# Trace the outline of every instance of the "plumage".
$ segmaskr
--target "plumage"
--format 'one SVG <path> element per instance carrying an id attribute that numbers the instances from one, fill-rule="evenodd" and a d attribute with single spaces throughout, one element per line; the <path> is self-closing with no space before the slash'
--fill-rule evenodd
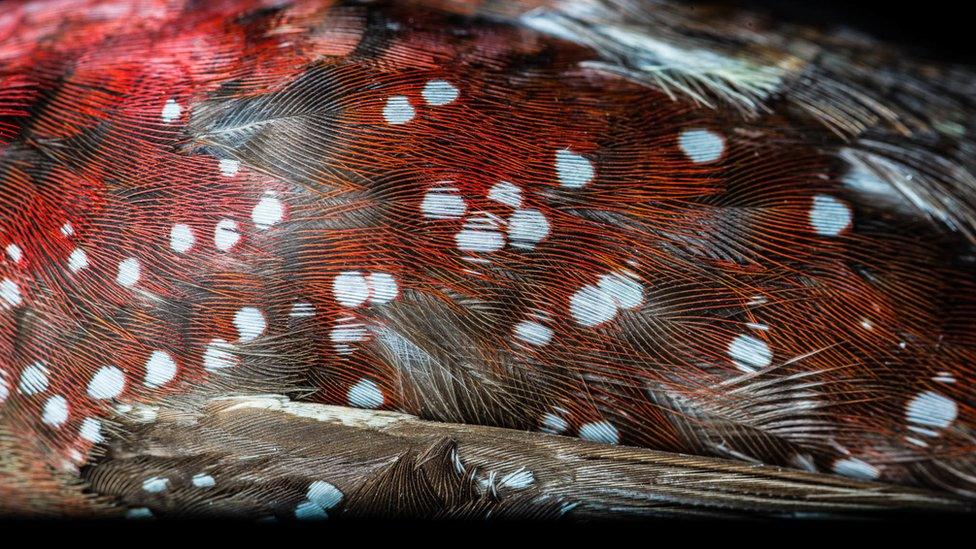
<path id="1" fill-rule="evenodd" d="M 0 380 L 0 499 L 11 512 L 181 514 L 203 511 L 308 518 L 363 515 L 555 517 L 578 507 L 580 517 L 624 513 L 797 513 L 796 499 L 843 491 L 827 513 L 911 506 L 963 509 L 976 493 L 974 374 L 976 355 L 976 181 L 973 176 L 973 74 L 968 68 L 927 64 L 878 50 L 874 41 L 780 25 L 751 14 L 691 9 L 669 3 L 585 0 L 542 2 L 360 2 L 241 0 L 68 0 L 20 2 L 0 15 Z M 228 397 L 287 406 L 341 405 L 413 415 L 403 436 L 226 405 Z M 491 480 L 445 462 L 465 444 Z M 713 458 L 766 465 L 753 474 L 771 493 L 743 488 L 753 469 Z M 682 483 L 687 469 L 713 487 L 710 496 Z M 530 483 L 531 493 L 495 494 L 498 486 Z M 572 487 L 560 471 L 567 468 L 591 480 Z M 699 456 L 667 459 L 657 450 Z M 838 480 L 836 474 L 887 485 Z"/>

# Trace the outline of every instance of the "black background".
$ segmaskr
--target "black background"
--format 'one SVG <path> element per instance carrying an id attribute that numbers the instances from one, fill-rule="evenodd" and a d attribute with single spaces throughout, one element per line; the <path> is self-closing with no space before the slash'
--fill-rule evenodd
<path id="1" fill-rule="evenodd" d="M 976 21 L 971 12 L 976 11 L 976 7 L 965 8 L 969 3 L 961 1 L 925 0 L 911 2 L 864 0 L 708 0 L 698 3 L 751 7 L 768 13 L 778 19 L 822 28 L 845 26 L 893 43 L 900 44 L 916 55 L 928 58 L 976 65 Z"/>

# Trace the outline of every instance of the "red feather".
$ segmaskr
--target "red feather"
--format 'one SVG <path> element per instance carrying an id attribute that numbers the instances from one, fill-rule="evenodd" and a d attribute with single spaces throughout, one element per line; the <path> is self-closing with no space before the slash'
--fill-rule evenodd
<path id="1" fill-rule="evenodd" d="M 785 75 L 763 109 L 733 108 L 707 92 L 675 93 L 626 57 L 632 47 L 679 65 L 681 52 L 664 54 L 646 34 L 635 47 L 632 27 L 591 27 L 622 50 L 615 70 L 598 67 L 612 57 L 586 38 L 571 41 L 559 33 L 475 3 L 380 3 L 364 5 L 312 1 L 130 2 L 76 0 L 15 4 L 0 17 L 0 242 L 7 254 L 0 270 L 0 425 L 17 457 L 68 470 L 87 462 L 91 449 L 109 439 L 120 410 L 141 402 L 190 409 L 217 395 L 273 392 L 315 402 L 402 411 L 428 419 L 550 432 L 599 442 L 739 459 L 974 494 L 976 301 L 969 191 L 947 194 L 941 213 L 922 210 L 882 173 L 866 173 L 845 154 L 868 146 L 829 120 L 780 56 L 761 58 Z M 866 100 L 849 99 L 851 113 L 878 112 L 870 128 L 891 138 L 899 129 Z M 15 493 L 26 475 L 40 483 L 37 472 L 0 471 L 0 498 Z"/>

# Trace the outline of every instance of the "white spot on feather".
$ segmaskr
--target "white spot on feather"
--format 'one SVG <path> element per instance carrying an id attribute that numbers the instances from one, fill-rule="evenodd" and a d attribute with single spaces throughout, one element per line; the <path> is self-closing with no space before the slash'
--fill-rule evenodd
<path id="1" fill-rule="evenodd" d="M 644 289 L 634 273 L 626 270 L 601 276 L 597 285 L 588 285 L 583 287 L 570 298 L 570 311 L 575 320 L 583 326 L 591 327 L 613 319 L 617 314 L 619 309 L 632 309 L 641 305 L 644 300 Z"/>
<path id="2" fill-rule="evenodd" d="M 513 208 L 520 208 L 522 203 L 521 189 L 517 186 L 507 181 L 502 181 L 492 186 L 488 193 L 488 198 L 495 201 L 509 206 Z"/>
<path id="3" fill-rule="evenodd" d="M 526 249 L 530 249 L 547 237 L 550 231 L 550 225 L 547 219 L 538 209 L 522 209 L 514 212 L 509 219 L 508 226 L 509 238 L 513 247 Z"/>
<path id="4" fill-rule="evenodd" d="M 333 293 L 336 300 L 340 305 L 351 308 L 356 307 L 362 304 L 369 298 L 370 292 L 370 287 L 366 279 L 363 274 L 357 271 L 347 271 L 336 276 L 333 282 Z"/>
<path id="5" fill-rule="evenodd" d="M 209 488 L 215 486 L 215 479 L 211 475 L 203 473 L 198 473 L 192 477 L 191 481 L 194 486 L 200 488 Z"/>
<path id="6" fill-rule="evenodd" d="M 228 219 L 223 219 L 216 224 L 214 238 L 215 247 L 221 251 L 228 251 L 239 241 L 241 237 L 238 231 L 238 226 L 236 222 Z"/>
<path id="7" fill-rule="evenodd" d="M 213 339 L 206 347 L 203 358 L 203 365 L 206 370 L 211 371 L 236 366 L 239 360 L 236 354 L 233 353 L 234 346 L 221 339 Z"/>
<path id="8" fill-rule="evenodd" d="M 371 273 L 367 278 L 367 283 L 370 288 L 371 294 L 370 301 L 375 304 L 384 304 L 389 302 L 396 298 L 398 294 L 398 285 L 393 275 L 389 273 Z"/>
<path id="9" fill-rule="evenodd" d="M 68 263 L 69 270 L 74 273 L 88 266 L 88 260 L 86 252 L 80 248 L 75 248 L 69 256 Z"/>
<path id="10" fill-rule="evenodd" d="M 873 480 L 879 478 L 880 472 L 875 466 L 871 465 L 864 461 L 856 458 L 845 458 L 834 461 L 833 468 L 834 473 L 852 478 L 867 480 Z"/>
<path id="11" fill-rule="evenodd" d="M 930 445 L 924 441 L 918 439 L 914 437 L 906 436 L 905 440 L 911 444 L 924 448 L 926 448 Z"/>
<path id="12" fill-rule="evenodd" d="M 19 392 L 27 396 L 37 394 L 46 390 L 49 384 L 47 368 L 42 362 L 38 361 L 25 368 L 21 374 L 19 384 Z"/>
<path id="13" fill-rule="evenodd" d="M 488 217 L 469 218 L 455 238 L 459 250 L 470 252 L 488 253 L 500 250 L 505 243 L 503 234 L 498 231 L 496 222 Z"/>
<path id="14" fill-rule="evenodd" d="M 165 104 L 161 112 L 161 118 L 166 123 L 170 123 L 179 118 L 182 112 L 181 106 L 173 99 L 168 99 Z"/>
<path id="15" fill-rule="evenodd" d="M 330 483 L 323 481 L 313 481 L 309 486 L 306 493 L 307 499 L 301 503 L 296 507 L 295 514 L 296 518 L 304 520 L 314 520 L 327 518 L 327 511 L 332 509 L 340 503 L 343 497 L 342 492 L 336 487 Z"/>
<path id="16" fill-rule="evenodd" d="M 422 91 L 422 96 L 427 103 L 432 106 L 442 106 L 450 103 L 456 100 L 459 95 L 458 89 L 446 80 L 434 80 L 428 81 Z"/>
<path id="17" fill-rule="evenodd" d="M 335 345 L 336 351 L 340 354 L 349 354 L 354 350 L 349 344 L 366 340 L 368 333 L 365 325 L 357 321 L 352 317 L 340 317 L 337 321 L 330 334 L 330 339 Z"/>
<path id="18" fill-rule="evenodd" d="M 600 289 L 612 298 L 616 303 L 619 308 L 632 309 L 640 306 L 643 301 L 643 288 L 639 282 L 635 279 L 633 273 L 627 271 L 616 273 L 612 273 L 601 276 L 598 282 Z"/>
<path id="19" fill-rule="evenodd" d="M 2 299 L 6 305 L 13 307 L 20 305 L 22 298 L 19 285 L 9 278 L 4 278 L 0 283 L 0 299 Z"/>
<path id="20" fill-rule="evenodd" d="M 542 346 L 549 343 L 553 335 L 553 330 L 546 326 L 538 322 L 530 320 L 524 320 L 515 325 L 514 332 L 516 337 L 526 343 L 536 346 Z"/>
<path id="21" fill-rule="evenodd" d="M 98 419 L 92 418 L 86 418 L 82 423 L 79 432 L 80 437 L 95 444 L 99 444 L 104 440 L 101 432 L 101 423 Z"/>
<path id="22" fill-rule="evenodd" d="M 169 479 L 164 477 L 151 477 L 143 481 L 142 486 L 143 490 L 149 493 L 159 493 L 167 489 L 169 483 Z"/>
<path id="23" fill-rule="evenodd" d="M 837 236 L 851 224 L 852 214 L 848 205 L 838 199 L 828 195 L 815 195 L 809 214 L 809 221 L 817 233 L 822 236 Z"/>
<path id="24" fill-rule="evenodd" d="M 374 381 L 366 378 L 362 378 L 348 390 L 347 397 L 348 403 L 352 406 L 362 408 L 374 409 L 383 405 L 384 401 L 384 397 L 382 391 Z"/>
<path id="25" fill-rule="evenodd" d="M 133 520 L 154 518 L 151 510 L 145 507 L 141 507 L 129 509 L 126 513 L 126 519 L 133 519 Z"/>
<path id="26" fill-rule="evenodd" d="M 466 211 L 467 207 L 463 198 L 458 193 L 458 189 L 451 187 L 436 187 L 429 190 L 425 195 L 421 204 L 421 210 L 425 218 L 432 219 L 455 219 L 461 217 Z"/>
<path id="27" fill-rule="evenodd" d="M 240 161 L 233 159 L 221 159 L 219 162 L 219 169 L 221 173 L 225 176 L 230 177 L 236 175 L 239 170 L 240 166 Z"/>
<path id="28" fill-rule="evenodd" d="M 141 267 L 139 261 L 135 258 L 126 258 L 119 263 L 117 275 L 116 279 L 117 283 L 125 287 L 131 287 L 137 283 L 141 275 Z"/>
<path id="29" fill-rule="evenodd" d="M 915 396 L 906 406 L 906 417 L 909 422 L 919 425 L 937 428 L 946 428 L 956 419 L 958 412 L 958 406 L 954 401 L 934 391 L 926 391 Z"/>
<path id="30" fill-rule="evenodd" d="M 281 201 L 277 197 L 272 194 L 264 195 L 252 211 L 252 219 L 256 227 L 261 230 L 265 230 L 278 223 L 284 218 L 284 207 Z"/>
<path id="31" fill-rule="evenodd" d="M 314 481 L 309 485 L 306 496 L 308 500 L 318 505 L 327 510 L 335 507 L 341 502 L 343 495 L 341 491 L 335 486 L 330 483 L 322 481 Z"/>
<path id="32" fill-rule="evenodd" d="M 315 316 L 315 309 L 313 304 L 306 302 L 295 302 L 293 305 L 289 315 L 294 318 L 307 317 Z"/>
<path id="33" fill-rule="evenodd" d="M 523 468 L 518 470 L 503 477 L 502 478 L 499 483 L 502 486 L 517 490 L 525 489 L 531 486 L 535 482 L 535 478 L 532 472 Z"/>
<path id="34" fill-rule="evenodd" d="M 125 376 L 121 369 L 114 366 L 102 366 L 91 379 L 88 385 L 87 391 L 90 397 L 98 400 L 115 398 L 123 392 L 125 385 Z"/>
<path id="35" fill-rule="evenodd" d="M 594 178 L 595 172 L 592 162 L 588 159 L 568 149 L 564 149 L 556 152 L 556 171 L 560 184 L 565 187 L 575 189 L 582 188 Z"/>
<path id="36" fill-rule="evenodd" d="M 329 517 L 322 507 L 310 501 L 303 501 L 296 506 L 295 513 L 296 520 L 323 520 Z"/>
<path id="37" fill-rule="evenodd" d="M 552 434 L 560 434 L 566 432 L 569 428 L 569 423 L 563 418 L 550 412 L 548 412 L 543 415 L 541 422 L 540 431 Z"/>
<path id="38" fill-rule="evenodd" d="M 243 307 L 234 316 L 233 323 L 238 332 L 240 341 L 245 342 L 253 340 L 263 334 L 267 326 L 265 318 L 262 312 L 258 309 L 254 307 Z"/>
<path id="39" fill-rule="evenodd" d="M 82 453 L 75 449 L 71 449 L 68 453 L 67 461 L 62 463 L 65 466 L 64 471 L 69 471 L 73 474 L 78 474 L 77 465 L 84 463 L 86 460 Z"/>
<path id="40" fill-rule="evenodd" d="M 937 382 L 949 384 L 954 384 L 956 381 L 955 377 L 949 372 L 939 372 L 932 380 Z"/>
<path id="41" fill-rule="evenodd" d="M 59 427 L 67 421 L 69 414 L 69 407 L 67 401 L 64 396 L 57 395 L 49 398 L 45 403 L 42 414 L 42 422 L 53 427 Z"/>
<path id="42" fill-rule="evenodd" d="M 580 427 L 578 433 L 580 438 L 584 440 L 609 444 L 618 444 L 619 440 L 619 433 L 616 427 L 607 421 L 600 421 L 598 422 L 592 422 L 584 424 Z"/>
<path id="43" fill-rule="evenodd" d="M 613 319 L 617 313 L 617 303 L 609 294 L 599 287 L 594 285 L 585 285 L 570 298 L 570 312 L 577 323 L 587 327 L 595 326 Z"/>
<path id="44" fill-rule="evenodd" d="M 682 131 L 679 137 L 679 145 L 685 155 L 695 163 L 708 163 L 713 162 L 721 157 L 725 149 L 725 142 L 723 137 L 710 130 L 704 129 L 689 129 Z"/>
<path id="45" fill-rule="evenodd" d="M 155 350 L 150 354 L 145 366 L 146 370 L 144 384 L 146 387 L 155 388 L 161 387 L 170 381 L 175 377 L 177 370 L 177 365 L 175 361 L 169 353 L 159 350 Z"/>
<path id="46" fill-rule="evenodd" d="M 195 242 L 195 237 L 191 228 L 185 224 L 174 224 L 171 229 L 170 234 L 170 247 L 175 251 L 179 253 L 185 253 L 191 249 Z"/>
<path id="47" fill-rule="evenodd" d="M 23 253 L 21 248 L 15 243 L 11 243 L 6 246 L 5 250 L 8 257 L 15 263 L 19 263 L 23 257 Z"/>
<path id="48" fill-rule="evenodd" d="M 389 97 L 383 109 L 383 115 L 388 124 L 395 125 L 399 125 L 404 124 L 412 120 L 415 115 L 415 110 L 407 97 L 398 95 Z"/>
<path id="49" fill-rule="evenodd" d="M 729 355 L 732 360 L 739 369 L 745 372 L 754 372 L 771 364 L 772 358 L 772 353 L 766 343 L 759 339 L 749 335 L 744 334 L 736 337 L 730 344 L 728 348 Z"/>

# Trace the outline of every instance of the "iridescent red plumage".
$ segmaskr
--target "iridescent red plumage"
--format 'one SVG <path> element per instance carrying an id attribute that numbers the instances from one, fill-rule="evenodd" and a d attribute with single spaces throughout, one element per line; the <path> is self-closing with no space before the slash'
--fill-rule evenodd
<path id="1" fill-rule="evenodd" d="M 969 492 L 973 450 L 976 287 L 966 239 L 852 191 L 836 151 L 845 144 L 797 113 L 777 110 L 750 120 L 585 66 L 593 51 L 526 28 L 490 21 L 460 26 L 452 14 L 414 4 L 366 6 L 312 2 L 120 3 L 78 1 L 59 14 L 53 3 L 25 4 L 0 17 L 0 245 L 17 244 L 23 257 L 2 263 L 0 278 L 17 286 L 0 315 L 0 370 L 10 392 L 0 411 L 12 450 L 61 468 L 66 459 L 81 463 L 97 437 L 84 420 L 111 418 L 113 405 L 259 391 L 291 393 L 323 402 L 403 410 L 426 418 L 556 432 L 607 442 L 744 459 Z M 41 362 L 47 382 L 42 391 L 23 390 L 24 371 Z M 18 486 L 0 474 L 0 495 Z"/>

